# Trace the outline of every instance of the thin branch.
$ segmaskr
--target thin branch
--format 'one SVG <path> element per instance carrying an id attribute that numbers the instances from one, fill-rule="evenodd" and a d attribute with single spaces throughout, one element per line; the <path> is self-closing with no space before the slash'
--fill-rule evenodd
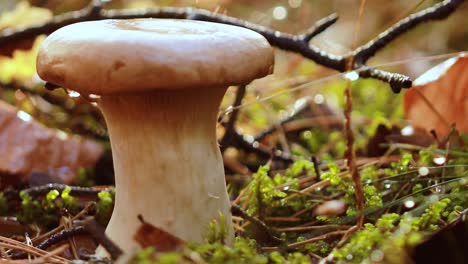
<path id="1" fill-rule="evenodd" d="M 264 234 L 268 237 L 268 240 L 276 244 L 282 244 L 285 242 L 279 238 L 274 235 L 275 231 L 270 228 L 263 222 L 257 218 L 251 216 L 246 212 L 239 206 L 235 205 L 234 205 L 232 206 L 231 207 L 231 211 L 234 216 L 239 216 L 246 220 L 251 222 L 255 227 L 255 229 Z"/>
<path id="2" fill-rule="evenodd" d="M 263 145 L 257 141 L 248 139 L 248 138 L 240 133 L 235 129 L 232 133 L 233 139 L 231 143 L 230 141 L 231 146 L 239 148 L 249 152 L 257 153 L 260 156 L 264 158 L 272 158 L 282 161 L 286 163 L 290 163 L 294 161 L 293 157 L 288 154 L 283 152 L 279 150 L 272 151 L 272 149 Z"/>
<path id="3" fill-rule="evenodd" d="M 318 21 L 310 28 L 304 33 L 302 35 L 302 39 L 308 43 L 311 39 L 324 31 L 332 25 L 338 20 L 338 15 L 334 13 Z"/>
<path id="4" fill-rule="evenodd" d="M 221 151 L 223 151 L 229 146 L 229 142 L 232 142 L 233 133 L 235 129 L 235 123 L 237 120 L 238 115 L 240 109 L 237 107 L 241 104 L 246 92 L 246 85 L 242 85 L 237 87 L 236 95 L 235 98 L 234 102 L 232 106 L 234 110 L 231 113 L 230 117 L 228 121 L 224 126 L 225 128 L 225 132 L 223 137 L 220 141 L 220 145 Z"/>
<path id="5" fill-rule="evenodd" d="M 320 164 L 316 156 L 314 154 L 311 158 L 311 160 L 313 164 L 316 175 L 316 178 L 319 179 L 320 179 L 321 175 L 321 172 L 319 166 Z"/>
<path id="6" fill-rule="evenodd" d="M 362 227 L 364 218 L 364 195 L 359 173 L 356 162 L 356 155 L 354 147 L 354 142 L 355 140 L 351 125 L 352 123 L 352 99 L 351 90 L 352 88 L 350 79 L 349 81 L 348 79 L 344 93 L 345 99 L 345 108 L 344 112 L 345 118 L 345 123 L 344 131 L 346 139 L 346 151 L 344 156 L 347 161 L 347 165 L 349 169 L 353 183 L 355 192 L 355 198 L 357 213 L 357 224 L 359 228 Z M 353 48 L 360 32 L 361 21 L 366 5 L 366 0 L 360 0 L 359 14 L 355 24 L 353 39 Z M 350 71 L 356 63 L 356 57 L 352 56 L 347 66 Z"/>
<path id="7" fill-rule="evenodd" d="M 282 126 L 292 121 L 301 115 L 308 110 L 310 106 L 309 102 L 303 104 L 302 105 L 293 111 L 295 112 L 291 114 L 285 118 L 281 120 L 280 119 L 279 125 Z M 278 129 L 278 125 L 275 124 L 258 133 L 254 138 L 255 141 L 260 141 L 264 139 L 267 136 L 273 133 Z"/>
<path id="8" fill-rule="evenodd" d="M 85 234 L 87 233 L 84 227 L 80 226 L 78 226 L 67 230 L 63 230 L 49 237 L 38 245 L 37 244 L 36 248 L 44 250 L 48 249 L 48 248 L 68 239 L 74 236 L 79 235 Z M 13 259 L 23 259 L 28 257 L 27 253 L 22 252 L 20 253 L 13 253 L 10 257 Z"/>
<path id="9" fill-rule="evenodd" d="M 345 234 L 348 230 L 337 230 L 339 231 L 334 231 L 315 237 L 302 241 L 289 244 L 285 247 L 288 249 L 291 249 L 306 245 L 307 244 L 313 243 L 318 241 L 327 240 L 337 236 L 341 236 Z M 262 249 L 266 251 L 276 251 L 280 249 L 279 247 L 263 247 Z"/>
<path id="10" fill-rule="evenodd" d="M 433 20 L 441 20 L 446 18 L 456 10 L 465 0 L 446 0 L 442 2 L 406 17 L 395 24 L 385 31 L 381 33 L 374 39 L 356 49 L 352 54 L 354 56 L 356 64 L 364 64 L 379 51 L 394 40 L 399 36 L 414 28 L 420 24 L 426 22 Z"/>

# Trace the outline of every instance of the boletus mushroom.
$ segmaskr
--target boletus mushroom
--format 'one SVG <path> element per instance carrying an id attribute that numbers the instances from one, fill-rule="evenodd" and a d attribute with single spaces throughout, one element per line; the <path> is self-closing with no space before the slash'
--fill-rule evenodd
<path id="1" fill-rule="evenodd" d="M 272 48 L 264 37 L 250 30 L 228 25 L 196 21 L 160 19 L 138 19 L 134 20 L 107 20 L 77 23 L 59 29 L 46 38 L 39 50 L 37 61 L 37 72 L 43 80 L 80 93 L 101 95 L 98 103 L 107 123 L 114 160 L 116 192 L 115 209 L 105 233 L 127 252 L 137 247 L 132 238 L 139 225 L 137 215 L 141 213 L 146 221 L 186 241 L 202 242 L 207 231 L 208 223 L 224 213 L 229 233 L 228 241 L 232 241 L 233 235 L 230 210 L 230 204 L 225 185 L 223 164 L 216 138 L 216 122 L 219 105 L 228 86 L 248 83 L 255 79 L 271 73 L 274 59 Z"/>

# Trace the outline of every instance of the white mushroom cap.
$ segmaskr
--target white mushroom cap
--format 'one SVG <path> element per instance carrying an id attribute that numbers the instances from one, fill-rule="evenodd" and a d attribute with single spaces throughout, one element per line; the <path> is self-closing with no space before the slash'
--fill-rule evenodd
<path id="1" fill-rule="evenodd" d="M 271 73 L 274 59 L 272 49 L 265 38 L 257 33 L 243 28 L 221 24 L 186 20 L 158 19 L 137 19 L 133 20 L 107 20 L 77 23 L 57 30 L 46 39 L 40 48 L 37 61 L 37 70 L 40 77 L 49 82 L 86 94 L 104 94 L 121 93 L 162 89 L 184 89 L 200 87 L 223 87 L 231 85 L 244 84 Z"/>

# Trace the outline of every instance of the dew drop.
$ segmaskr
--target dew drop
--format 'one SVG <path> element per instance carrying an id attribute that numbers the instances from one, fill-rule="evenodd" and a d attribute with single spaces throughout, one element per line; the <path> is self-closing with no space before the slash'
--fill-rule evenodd
<path id="1" fill-rule="evenodd" d="M 294 112 L 298 109 L 302 108 L 303 107 L 307 104 L 307 98 L 301 98 L 297 100 L 296 100 L 293 107 L 294 111 Z"/>
<path id="2" fill-rule="evenodd" d="M 273 10 L 273 18 L 276 20 L 283 20 L 287 18 L 288 14 L 288 13 L 287 9 L 283 6 L 276 6 Z"/>
<path id="3" fill-rule="evenodd" d="M 255 140 L 253 136 L 251 135 L 245 135 L 244 138 L 247 142 L 252 143 L 254 143 L 254 139 Z"/>
<path id="4" fill-rule="evenodd" d="M 381 262 L 383 260 L 384 256 L 384 252 L 381 250 L 377 250 L 379 249 L 375 250 L 371 253 L 371 260 L 374 262 Z"/>
<path id="5" fill-rule="evenodd" d="M 410 136 L 414 134 L 414 130 L 413 126 L 409 125 L 404 127 L 403 127 L 400 132 L 401 132 L 401 135 L 406 136 Z"/>
<path id="6" fill-rule="evenodd" d="M 79 93 L 75 91 L 68 91 L 68 95 L 71 97 L 76 98 L 76 97 L 80 97 L 80 93 Z"/>
<path id="7" fill-rule="evenodd" d="M 291 8 L 297 8 L 301 6 L 302 4 L 302 0 L 288 0 L 288 3 Z"/>
<path id="8" fill-rule="evenodd" d="M 321 94 L 316 94 L 314 97 L 314 102 L 317 104 L 323 104 L 325 101 L 325 97 Z"/>
<path id="9" fill-rule="evenodd" d="M 422 176 L 427 176 L 429 173 L 429 169 L 426 167 L 420 167 L 418 170 L 419 175 Z"/>
<path id="10" fill-rule="evenodd" d="M 27 113 L 21 110 L 17 112 L 17 117 L 23 121 L 26 122 L 30 122 L 32 119 L 31 115 L 30 115 Z"/>
<path id="11" fill-rule="evenodd" d="M 434 163 L 438 165 L 442 165 L 446 162 L 446 158 L 442 156 L 438 156 L 440 157 L 435 157 L 433 160 Z"/>
<path id="12" fill-rule="evenodd" d="M 59 139 L 64 141 L 65 140 L 69 137 L 68 136 L 64 131 L 58 130 L 57 130 L 56 134 Z"/>
<path id="13" fill-rule="evenodd" d="M 404 204 L 405 207 L 411 209 L 409 208 L 413 208 L 415 205 L 415 201 L 411 199 L 409 199 L 405 201 Z"/>
<path id="14" fill-rule="evenodd" d="M 306 139 L 308 139 L 312 138 L 313 135 L 311 131 L 309 130 L 308 130 L 303 133 L 303 137 Z"/>
<path id="15" fill-rule="evenodd" d="M 226 115 L 230 114 L 233 110 L 233 106 L 231 105 L 226 108 L 225 113 Z"/>
<path id="16" fill-rule="evenodd" d="M 351 81 L 357 81 L 355 80 L 359 79 L 359 75 L 356 71 L 352 71 L 347 73 L 343 76 L 347 79 Z"/>

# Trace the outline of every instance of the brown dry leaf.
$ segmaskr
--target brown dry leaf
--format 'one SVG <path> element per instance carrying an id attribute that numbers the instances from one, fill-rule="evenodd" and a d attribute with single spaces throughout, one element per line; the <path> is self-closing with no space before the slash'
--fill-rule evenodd
<path id="1" fill-rule="evenodd" d="M 405 116 L 412 121 L 412 125 L 429 130 L 434 129 L 440 137 L 445 137 L 450 130 L 450 125 L 455 122 L 457 129 L 461 132 L 468 132 L 468 121 L 465 116 L 468 116 L 468 56 L 463 55 L 456 58 L 449 59 L 426 72 L 414 81 L 413 88 L 406 92 L 404 98 L 404 108 Z"/>
<path id="2" fill-rule="evenodd" d="M 82 167 L 91 167 L 96 163 L 103 153 L 104 149 L 102 145 L 94 141 L 80 137 L 69 135 L 63 132 L 44 127 L 43 125 L 34 120 L 24 112 L 20 111 L 4 102 L 0 101 L 0 152 L 3 156 L 0 160 L 0 173 L 19 176 L 9 182 L 14 183 L 28 180 L 32 172 L 45 172 L 51 175 L 56 181 L 68 184 L 75 180 L 77 175 L 77 170 Z"/>
<path id="3" fill-rule="evenodd" d="M 180 250 L 185 246 L 185 242 L 179 238 L 161 229 L 156 227 L 149 223 L 145 222 L 141 215 L 138 215 L 139 219 L 141 222 L 141 224 L 134 236 L 134 240 L 143 248 L 149 247 L 153 247 L 159 252 L 166 252 Z"/>

